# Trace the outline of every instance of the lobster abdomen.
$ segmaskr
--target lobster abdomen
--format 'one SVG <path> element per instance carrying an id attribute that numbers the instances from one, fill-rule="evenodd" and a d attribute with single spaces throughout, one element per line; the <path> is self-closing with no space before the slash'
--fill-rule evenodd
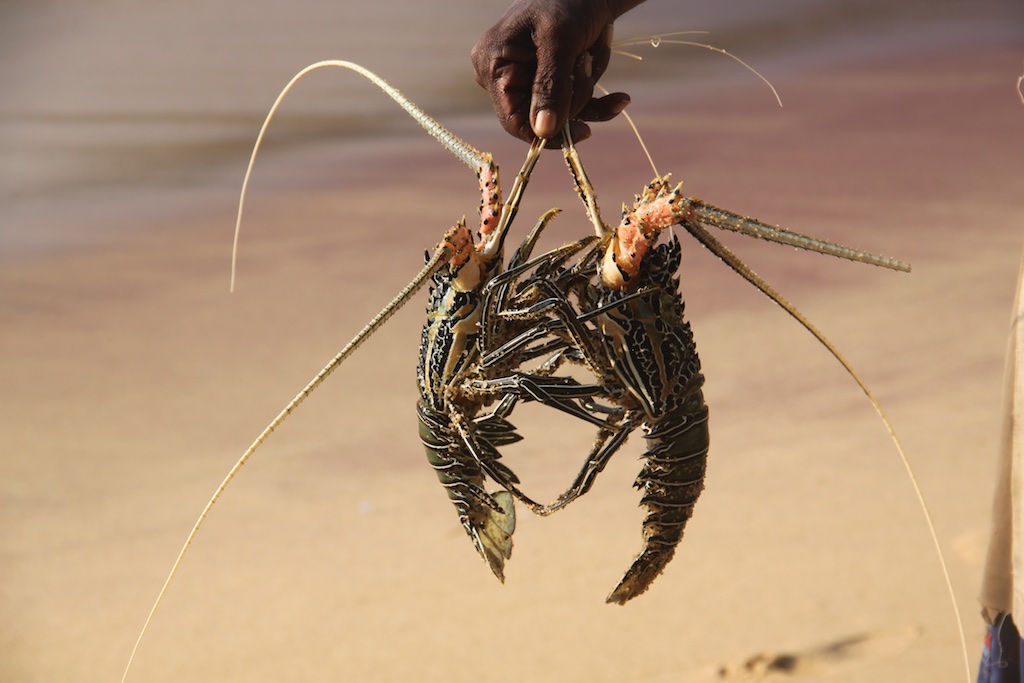
<path id="1" fill-rule="evenodd" d="M 504 581 L 503 568 L 512 551 L 512 536 L 515 529 L 515 515 L 512 495 L 507 491 L 489 493 L 484 489 L 485 481 L 484 474 L 475 458 L 465 448 L 447 416 L 435 410 L 422 399 L 416 403 L 420 437 L 426 451 L 428 460 L 456 509 L 460 521 L 479 552 L 499 580 Z M 477 424 L 477 445 L 494 466 L 503 469 L 513 481 L 517 481 L 513 474 L 496 461 L 499 456 L 495 446 L 516 441 L 521 438 L 507 421 L 494 415 Z"/>
<path id="2" fill-rule="evenodd" d="M 668 415 L 653 424 L 646 436 L 648 447 L 643 456 L 645 463 L 634 484 L 643 494 L 640 504 L 647 510 L 642 533 L 644 546 L 616 587 L 607 598 L 607 602 L 622 604 L 644 592 L 672 559 L 704 485 L 709 445 L 708 410 L 702 395 L 700 380 L 695 390 L 685 399 L 678 412 Z"/>

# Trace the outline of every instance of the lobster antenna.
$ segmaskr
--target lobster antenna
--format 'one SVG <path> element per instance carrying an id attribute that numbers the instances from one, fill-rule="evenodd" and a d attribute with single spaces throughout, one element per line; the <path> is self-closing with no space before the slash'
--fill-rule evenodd
<path id="1" fill-rule="evenodd" d="M 481 243 L 483 253 L 491 257 L 502 249 L 508 228 L 517 214 L 522 197 L 537 162 L 547 142 L 544 138 L 535 138 L 528 151 L 522 167 L 516 177 L 507 199 L 502 206 L 498 222 L 488 237 L 484 238 Z"/>
<path id="2" fill-rule="evenodd" d="M 230 292 L 234 291 L 235 283 L 238 245 L 245 198 L 255 159 L 269 125 L 284 98 L 298 81 L 312 71 L 328 67 L 345 68 L 356 72 L 368 79 L 386 93 L 429 133 L 458 158 L 475 171 L 479 171 L 491 162 L 491 156 L 476 149 L 460 139 L 410 101 L 396 89 L 374 73 L 357 64 L 341 60 L 324 60 L 305 67 L 292 77 L 275 100 L 268 113 L 257 136 L 245 173 L 239 200 L 232 250 L 230 285 Z"/>
<path id="3" fill-rule="evenodd" d="M 277 427 L 346 359 L 375 332 L 425 284 L 430 277 L 444 266 L 451 253 L 450 248 L 441 244 L 420 272 L 379 313 L 370 320 L 348 344 L 316 374 L 313 378 L 265 428 L 229 471 L 215 491 L 194 524 L 177 556 L 165 581 L 158 594 L 137 638 L 120 682 L 125 682 L 141 642 L 185 555 L 210 511 L 230 482 L 252 455 Z"/>
<path id="4" fill-rule="evenodd" d="M 642 61 L 643 57 L 639 55 L 621 50 L 618 48 L 649 44 L 652 48 L 656 48 L 663 44 L 684 45 L 706 49 L 723 55 L 738 63 L 762 81 L 771 91 L 778 105 L 782 108 L 783 104 L 780 95 L 768 79 L 746 62 L 735 55 L 723 49 L 709 44 L 692 41 L 675 39 L 670 36 L 701 34 L 707 34 L 707 31 L 683 31 L 635 38 L 613 46 L 614 53 Z"/>
<path id="5" fill-rule="evenodd" d="M 972 680 L 962 619 L 946 562 L 930 512 L 908 457 L 892 423 L 879 402 L 853 367 L 824 334 L 792 304 L 768 283 L 754 272 L 733 252 L 720 242 L 697 221 L 685 220 L 681 223 L 701 244 L 729 266 L 733 270 L 776 303 L 813 335 L 838 361 L 859 386 L 883 422 L 898 452 L 905 470 L 909 477 L 925 519 L 940 564 L 958 628 L 967 682 Z"/>
<path id="6" fill-rule="evenodd" d="M 849 260 L 910 273 L 911 267 L 909 263 L 888 257 L 873 254 L 797 233 L 744 216 L 720 209 L 695 198 L 684 198 L 679 212 L 692 212 L 696 219 L 720 229 L 733 231 L 755 238 Z M 658 172 L 650 153 L 635 123 L 628 113 L 623 110 L 622 115 L 626 118 L 657 177 L 661 177 Z M 580 163 L 573 173 L 575 178 L 577 173 L 586 178 Z M 599 84 L 599 88 L 606 96 L 609 91 Z M 585 195 L 581 192 L 584 204 L 588 204 Z"/>
<path id="7" fill-rule="evenodd" d="M 866 264 L 878 266 L 903 272 L 910 272 L 912 267 L 909 263 L 888 257 L 878 255 L 807 236 L 718 208 L 695 198 L 681 198 L 679 212 L 698 221 L 717 228 L 736 232 L 755 238 Z"/>
<path id="8" fill-rule="evenodd" d="M 676 32 L 632 39 L 620 44 L 613 46 L 613 51 L 618 54 L 642 61 L 643 56 L 621 50 L 617 48 L 648 44 L 652 47 L 656 48 L 663 44 L 683 45 L 702 48 L 721 54 L 735 61 L 757 77 L 770 89 L 778 105 L 782 108 L 783 104 L 780 95 L 769 80 L 749 64 L 735 55 L 723 49 L 709 44 L 692 41 L 672 39 L 666 37 L 691 34 L 707 34 L 707 31 L 681 31 Z"/>
<path id="9" fill-rule="evenodd" d="M 883 256 L 876 255 L 797 233 L 747 217 L 724 211 L 694 198 L 685 199 L 684 211 L 694 210 L 697 219 L 709 225 L 764 240 L 849 260 L 910 273 L 911 267 L 909 263 Z M 712 46 L 688 41 L 665 40 L 665 36 L 701 33 L 706 31 L 687 31 L 634 39 L 621 44 L 622 47 L 649 43 L 656 48 L 662 43 L 692 45 L 703 47 L 725 54 L 741 63 L 765 82 L 773 92 L 781 107 L 782 103 L 775 88 L 760 73 L 728 52 Z M 634 121 L 627 111 L 622 113 L 633 132 L 657 177 L 661 177 L 650 153 Z M 617 53 L 642 61 L 641 56 L 626 52 Z M 607 89 L 600 84 L 596 85 L 604 95 L 610 94 Z"/>
<path id="10" fill-rule="evenodd" d="M 613 46 L 613 52 L 639 61 L 643 60 L 642 56 L 618 48 L 638 45 L 649 45 L 656 48 L 662 43 L 686 45 L 705 48 L 725 55 L 739 63 L 759 78 L 769 87 L 780 107 L 783 105 L 780 96 L 770 81 L 747 63 L 727 51 L 707 44 L 669 39 L 665 40 L 666 36 L 691 35 L 707 35 L 708 31 L 695 30 L 676 32 L 654 36 L 634 38 Z M 632 130 L 657 178 L 661 176 L 647 147 L 633 119 L 626 110 L 622 114 Z M 599 83 L 595 86 L 605 95 L 611 94 L 609 90 Z"/>
<path id="11" fill-rule="evenodd" d="M 1024 103 L 1024 88 L 1021 87 L 1024 86 L 1024 73 L 1019 77 L 1018 77 L 1016 85 L 1017 93 L 1023 105 Z"/>
<path id="12" fill-rule="evenodd" d="M 661 174 L 659 173 L 652 157 L 633 119 L 626 110 L 622 110 L 621 114 L 625 119 L 632 130 L 644 153 L 656 177 L 660 177 Z M 610 94 L 610 91 L 599 83 L 595 86 L 605 95 Z"/>
<path id="13" fill-rule="evenodd" d="M 569 167 L 578 195 L 583 203 L 588 217 L 594 226 L 597 237 L 603 238 L 611 232 L 610 228 L 603 222 L 596 199 L 596 194 L 582 163 L 571 136 L 568 121 L 562 130 L 563 142 L 563 154 L 566 162 Z"/>
<path id="14" fill-rule="evenodd" d="M 639 36 L 627 39 L 620 43 L 614 43 L 612 46 L 613 53 L 633 59 L 637 61 L 644 61 L 641 55 L 623 50 L 620 48 L 642 45 L 649 45 L 654 48 L 659 47 L 662 39 L 666 36 L 697 35 L 709 35 L 711 31 L 703 30 L 686 30 L 648 36 Z"/>
<path id="15" fill-rule="evenodd" d="M 686 210 L 694 209 L 698 220 L 721 229 L 729 230 L 760 239 L 837 257 L 910 273 L 910 264 L 899 260 L 873 254 L 803 235 L 747 217 L 726 212 L 694 198 L 686 199 Z M 706 34 L 706 31 L 684 31 L 633 39 L 615 46 L 616 48 L 647 44 L 657 48 L 661 43 L 687 45 L 701 47 L 723 54 L 735 60 L 760 78 L 770 88 L 781 108 L 782 102 L 775 88 L 765 77 L 744 61 L 724 50 L 707 44 L 672 39 L 667 37 L 681 35 Z M 656 176 L 660 177 L 651 155 L 631 116 L 626 111 L 622 112 L 645 154 Z M 614 50 L 619 54 L 642 61 L 642 56 L 621 50 Z M 610 93 L 607 89 L 599 84 L 597 86 L 605 96 Z M 1018 89 L 1024 79 L 1023 75 L 1018 82 Z M 1020 95 L 1024 102 L 1024 91 Z"/>

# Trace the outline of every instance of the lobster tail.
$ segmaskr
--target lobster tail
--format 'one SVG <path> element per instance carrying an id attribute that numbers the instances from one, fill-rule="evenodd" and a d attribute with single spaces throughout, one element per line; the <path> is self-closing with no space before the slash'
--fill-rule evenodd
<path id="1" fill-rule="evenodd" d="M 646 436 L 649 447 L 644 455 L 645 463 L 634 485 L 644 492 L 640 503 L 648 510 L 643 525 L 643 548 L 606 601 L 621 604 L 645 592 L 673 557 L 703 487 L 709 446 L 708 411 L 701 392 L 698 388 L 689 394 L 679 409 L 679 414 L 671 415 L 655 423 Z"/>
<path id="2" fill-rule="evenodd" d="M 616 588 L 607 596 L 606 603 L 613 603 L 623 605 L 628 601 L 646 591 L 650 585 L 661 573 L 674 556 L 675 550 L 682 536 L 681 527 L 673 540 L 667 541 L 662 545 L 653 546 L 646 540 L 644 550 L 639 554 L 623 576 Z"/>
<path id="3" fill-rule="evenodd" d="M 460 521 L 480 554 L 498 579 L 504 582 L 503 563 L 511 556 L 515 517 L 513 498 L 506 490 L 488 494 L 484 487 L 484 474 L 477 460 L 459 445 L 458 437 L 448 417 L 429 406 L 422 400 L 417 403 L 420 436 L 429 462 L 456 509 Z M 495 445 L 520 440 L 511 424 L 499 417 L 492 416 L 479 424 L 483 425 L 478 435 L 484 456 L 514 482 L 518 481 L 512 472 L 494 460 L 498 455 Z"/>
<path id="4" fill-rule="evenodd" d="M 485 519 L 471 530 L 467 528 L 478 550 L 498 579 L 504 583 L 503 569 L 505 560 L 510 558 L 513 546 L 512 537 L 515 527 L 514 497 L 507 491 L 500 491 L 490 494 L 493 501 L 501 510 L 487 509 L 482 511 L 486 514 Z"/>

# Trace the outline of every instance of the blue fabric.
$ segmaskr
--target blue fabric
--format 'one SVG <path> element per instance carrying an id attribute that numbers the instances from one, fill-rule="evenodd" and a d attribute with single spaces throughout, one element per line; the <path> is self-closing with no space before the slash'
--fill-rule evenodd
<path id="1" fill-rule="evenodd" d="M 997 617 L 993 623 L 987 627 L 978 675 L 978 683 L 1024 683 L 1020 664 L 1024 650 L 1024 644 L 1010 614 L 1002 614 Z"/>

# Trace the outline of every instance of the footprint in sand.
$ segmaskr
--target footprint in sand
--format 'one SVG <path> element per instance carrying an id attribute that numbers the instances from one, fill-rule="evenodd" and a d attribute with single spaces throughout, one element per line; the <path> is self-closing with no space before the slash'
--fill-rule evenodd
<path id="1" fill-rule="evenodd" d="M 845 665 L 890 658 L 906 650 L 921 633 L 918 628 L 911 626 L 904 627 L 882 632 L 856 635 L 801 651 L 775 654 L 759 653 L 738 664 L 726 664 L 717 669 L 717 679 L 735 681 L 768 679 L 779 680 L 784 677 L 811 674 L 821 674 Z"/>

